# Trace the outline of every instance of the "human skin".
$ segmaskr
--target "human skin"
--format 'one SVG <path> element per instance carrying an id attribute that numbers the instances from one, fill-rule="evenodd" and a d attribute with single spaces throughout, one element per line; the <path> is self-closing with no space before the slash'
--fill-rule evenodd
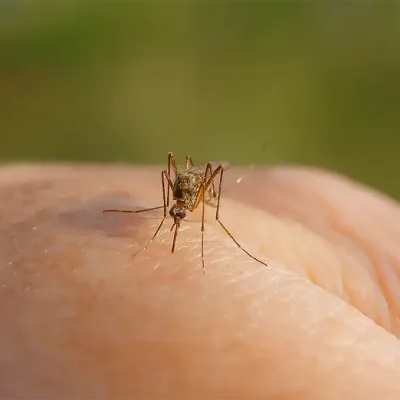
<path id="1" fill-rule="evenodd" d="M 205 232 L 205 274 L 201 266 L 200 228 L 199 213 L 189 214 L 178 235 L 176 251 L 171 255 L 171 219 L 167 220 L 159 235 L 145 250 L 133 256 L 153 235 L 163 210 L 140 214 L 102 214 L 102 209 L 113 208 L 135 209 L 162 205 L 160 167 L 57 165 L 17 165 L 1 167 L 0 262 L 0 398 L 5 399 L 154 399 L 391 399 L 400 398 L 399 290 L 400 230 L 400 207 L 386 196 L 339 176 L 314 169 L 291 167 L 260 169 L 248 174 L 238 186 L 233 182 L 243 171 L 232 169 L 226 173 L 227 189 L 222 198 L 221 218 L 233 235 L 247 250 L 267 263 L 267 267 L 251 259 L 236 246 L 215 221 L 215 209 L 207 206 Z"/>

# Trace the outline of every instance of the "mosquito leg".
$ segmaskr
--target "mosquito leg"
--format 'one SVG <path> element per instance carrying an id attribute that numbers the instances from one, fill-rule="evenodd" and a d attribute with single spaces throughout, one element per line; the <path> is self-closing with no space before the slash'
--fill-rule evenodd
<path id="1" fill-rule="evenodd" d="M 168 154 L 168 161 L 169 167 L 168 172 L 168 176 L 171 177 L 171 166 L 175 176 L 178 174 L 178 171 L 175 160 L 173 153 L 172 152 Z"/>
<path id="2" fill-rule="evenodd" d="M 168 154 L 168 172 L 167 172 L 169 179 L 170 182 L 171 180 L 171 165 L 174 172 L 175 176 L 177 176 L 177 169 L 175 160 L 174 156 L 172 152 L 171 152 L 169 153 Z M 170 196 L 170 186 L 168 186 L 167 191 L 167 207 L 169 206 Z M 173 189 L 173 184 L 171 187 L 172 191 Z"/>
<path id="3" fill-rule="evenodd" d="M 214 180 L 213 178 L 211 186 L 212 196 L 214 199 L 218 196 L 217 195 L 214 184 Z"/>
<path id="4" fill-rule="evenodd" d="M 202 203 L 202 210 L 201 233 L 201 253 L 203 273 L 205 274 L 204 248 L 204 240 L 205 222 L 205 197 L 206 187 L 207 178 L 210 173 L 211 177 L 213 175 L 212 170 L 212 165 L 208 162 L 204 175 L 203 182 L 200 186 L 197 193 L 196 199 L 193 206 L 192 210 L 197 208 L 201 199 Z"/>
<path id="5" fill-rule="evenodd" d="M 221 172 L 223 168 L 222 165 L 219 165 L 212 173 L 210 177 L 207 180 L 206 178 L 205 186 L 205 190 L 208 190 L 210 186 L 214 184 L 214 180 L 217 174 Z M 212 167 L 210 163 L 208 165 L 207 163 L 206 171 L 208 167 L 212 172 Z"/>
<path id="6" fill-rule="evenodd" d="M 163 199 L 163 204 L 164 205 L 155 207 L 138 210 L 132 210 L 112 209 L 108 209 L 101 211 L 104 213 L 110 213 L 114 212 L 125 213 L 138 213 L 155 210 L 159 209 L 164 208 L 164 217 L 168 216 L 167 215 L 167 210 L 168 202 L 166 198 L 165 191 L 165 185 L 164 176 L 166 180 L 167 178 L 168 185 L 167 187 L 172 189 L 173 188 L 173 184 L 171 180 L 168 175 L 166 169 L 161 172 L 162 185 Z"/>
<path id="7" fill-rule="evenodd" d="M 203 273 L 205 273 L 204 250 L 204 232 L 205 228 L 204 224 L 205 216 L 205 183 L 209 174 L 213 175 L 212 170 L 212 166 L 209 162 L 206 167 L 203 179 L 203 182 L 198 189 L 193 207 L 188 210 L 192 211 L 198 207 L 200 200 L 202 201 L 202 212 L 201 233 L 201 253 Z M 188 161 L 188 156 L 187 159 Z"/>
<path id="8" fill-rule="evenodd" d="M 193 160 L 192 159 L 190 155 L 187 155 L 186 158 L 186 170 L 190 169 L 189 168 L 194 166 Z"/>
<path id="9" fill-rule="evenodd" d="M 214 186 L 214 181 L 212 181 L 212 184 L 206 187 L 205 191 L 212 199 L 214 199 L 217 197 L 216 192 Z M 210 164 L 209 162 L 206 166 L 204 177 L 204 183 L 206 183 L 209 179 L 213 173 L 212 166 L 211 162 Z M 206 203 L 208 203 L 210 199 L 205 199 Z"/>
<path id="10" fill-rule="evenodd" d="M 133 256 L 134 257 L 142 251 L 144 251 L 152 242 L 156 237 L 162 226 L 166 218 L 167 214 L 167 209 L 165 185 L 165 179 L 167 179 L 168 185 L 169 188 L 170 184 L 170 179 L 165 170 L 164 169 L 161 173 L 162 188 L 163 198 L 163 204 L 164 214 L 163 218 L 153 236 L 145 246 L 137 251 Z"/>
<path id="11" fill-rule="evenodd" d="M 138 213 L 150 211 L 159 209 L 164 208 L 164 205 L 160 206 L 145 209 L 137 210 L 133 210 L 115 209 L 108 209 L 101 211 L 104 213 Z"/>
<path id="12" fill-rule="evenodd" d="M 164 210 L 164 219 L 166 218 L 167 212 L 167 203 L 169 199 L 169 190 L 168 193 L 168 199 L 166 202 L 165 185 L 165 181 L 164 177 L 165 173 L 165 171 L 164 169 L 161 173 L 162 189 L 163 200 Z M 169 188 L 169 183 L 168 185 L 168 190 Z"/>
<path id="13" fill-rule="evenodd" d="M 156 237 L 160 230 L 166 218 L 167 217 L 163 217 L 163 218 L 156 231 L 153 236 L 145 246 L 137 251 L 133 256 L 134 257 L 140 253 L 140 252 L 145 250 L 153 241 Z"/>
<path id="14" fill-rule="evenodd" d="M 202 192 L 203 192 L 202 199 L 202 216 L 201 233 L 202 237 L 201 238 L 201 253 L 202 261 L 203 273 L 205 274 L 204 252 L 204 221 L 205 211 L 204 186 Z"/>
<path id="15" fill-rule="evenodd" d="M 163 170 L 162 172 L 162 176 L 164 176 L 168 183 L 168 187 L 166 188 L 173 190 L 173 183 L 171 179 L 166 170 Z M 168 203 L 168 198 L 167 196 L 166 206 L 170 205 Z"/>
<path id="16" fill-rule="evenodd" d="M 173 156 L 172 153 L 168 153 L 168 169 L 167 173 L 170 178 L 171 162 L 171 156 Z M 170 194 L 170 187 L 168 184 L 167 193 L 167 206 L 169 206 Z"/>
<path id="17" fill-rule="evenodd" d="M 196 198 L 192 207 L 187 209 L 192 212 L 193 211 L 198 207 L 200 200 L 203 200 L 202 205 L 202 214 L 201 235 L 202 233 L 201 247 L 202 263 L 203 271 L 205 274 L 204 253 L 204 215 L 205 211 L 204 192 L 204 183 L 201 183 L 201 184 L 196 194 Z M 175 236 L 177 235 L 174 235 L 174 242 L 175 240 Z M 177 227 L 176 230 L 177 232 Z"/>
<path id="18" fill-rule="evenodd" d="M 171 227 L 173 228 L 175 226 L 174 234 L 173 239 L 172 247 L 171 249 L 171 253 L 174 253 L 175 249 L 176 242 L 179 226 L 178 224 L 175 224 Z"/>
<path id="19" fill-rule="evenodd" d="M 239 248 L 251 258 L 260 263 L 266 266 L 268 266 L 267 264 L 249 253 L 247 250 L 242 247 L 229 231 L 221 221 L 219 217 L 220 201 L 222 187 L 223 175 L 224 170 L 222 166 L 220 166 L 220 179 L 219 183 L 218 196 L 216 214 L 216 219 L 228 235 Z M 219 167 L 215 170 L 217 171 Z"/>
<path id="20" fill-rule="evenodd" d="M 188 209 L 191 211 L 195 210 L 198 206 L 201 199 L 202 201 L 202 214 L 201 233 L 202 237 L 201 242 L 201 252 L 202 262 L 203 272 L 205 273 L 204 252 L 204 223 L 205 207 L 204 194 L 205 192 L 204 187 L 204 183 L 202 183 L 199 188 L 197 192 L 195 201 L 193 207 Z"/>
<path id="21" fill-rule="evenodd" d="M 211 189 L 211 194 L 214 199 L 218 196 L 217 195 L 214 184 L 214 179 L 213 177 L 212 182 L 210 187 Z M 210 165 L 210 172 L 212 176 L 212 167 L 211 163 L 207 164 Z M 218 169 L 218 168 L 219 167 L 215 168 Z M 215 175 L 214 176 L 215 178 Z M 207 182 L 207 179 L 206 180 Z"/>
<path id="22" fill-rule="evenodd" d="M 163 199 L 163 204 L 164 205 L 155 207 L 138 210 L 134 210 L 114 209 L 108 209 L 101 211 L 104 213 L 138 213 L 150 211 L 159 209 L 163 208 L 164 210 L 164 219 L 166 216 L 166 208 L 165 189 L 164 174 L 167 174 L 166 173 L 165 169 L 161 174 L 162 185 Z"/>
<path id="23" fill-rule="evenodd" d="M 222 167 L 221 166 L 220 177 L 218 193 L 217 205 L 216 212 L 216 220 L 219 220 L 219 215 L 220 199 L 222 188 L 223 174 L 224 172 Z"/>

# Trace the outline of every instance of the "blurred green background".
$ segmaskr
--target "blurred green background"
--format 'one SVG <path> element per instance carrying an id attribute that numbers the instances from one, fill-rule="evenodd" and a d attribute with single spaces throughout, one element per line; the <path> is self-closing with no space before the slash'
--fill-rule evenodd
<path id="1" fill-rule="evenodd" d="M 60 161 L 64 160 L 147 163 L 165 163 L 167 151 L 173 151 L 181 161 L 188 152 L 198 162 L 223 160 L 238 164 L 310 164 L 334 169 L 385 191 L 400 199 L 400 186 L 398 182 L 400 134 L 400 2 L 242 1 L 39 1 L 4 0 L 0 4 L 0 159 L 4 161 Z"/>

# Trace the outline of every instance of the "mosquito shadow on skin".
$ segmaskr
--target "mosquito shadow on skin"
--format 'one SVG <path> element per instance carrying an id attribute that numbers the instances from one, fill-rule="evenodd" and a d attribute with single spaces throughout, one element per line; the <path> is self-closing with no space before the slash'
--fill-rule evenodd
<path id="1" fill-rule="evenodd" d="M 51 196 L 53 189 L 55 185 L 51 179 L 46 179 L 48 180 L 37 182 L 30 182 L 4 183 L 0 195 L 0 200 L 2 203 L 7 199 L 13 198 L 17 201 L 21 201 L 24 206 L 27 206 L 34 203 L 40 201 L 37 199 L 44 198 L 47 196 Z"/>
<path id="2" fill-rule="evenodd" d="M 79 207 L 73 208 L 66 212 L 59 214 L 58 219 L 59 223 L 71 230 L 76 230 L 90 232 L 96 231 L 102 232 L 109 237 L 132 237 L 141 226 L 154 225 L 161 221 L 163 214 L 163 209 L 147 212 L 145 214 L 125 213 L 103 213 L 104 210 L 109 209 L 131 210 L 133 211 L 140 210 L 147 207 L 136 202 L 134 197 L 128 196 L 123 199 L 112 196 L 105 196 L 92 201 L 82 202 Z"/>

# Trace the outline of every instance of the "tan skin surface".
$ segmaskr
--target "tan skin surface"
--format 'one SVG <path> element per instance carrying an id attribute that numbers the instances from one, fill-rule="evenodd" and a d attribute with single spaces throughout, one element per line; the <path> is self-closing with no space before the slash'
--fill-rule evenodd
<path id="1" fill-rule="evenodd" d="M 241 244 L 268 263 L 269 268 L 253 261 L 236 247 L 214 221 L 215 210 L 208 206 L 205 239 L 205 276 L 201 269 L 199 223 L 183 221 L 175 253 L 171 254 L 170 218 L 158 238 L 142 253 L 132 256 L 153 234 L 162 210 L 145 215 L 101 214 L 104 208 L 137 208 L 161 205 L 160 168 L 72 166 L 9 166 L 1 169 L 0 304 L 0 398 L 115 399 L 153 398 L 212 399 L 220 398 L 299 399 L 400 399 L 400 377 L 399 310 L 400 208 L 395 202 L 345 179 L 319 171 L 287 167 L 262 170 L 249 174 L 238 187 L 232 183 L 240 172 L 233 170 L 226 174 L 230 189 L 222 199 L 221 218 Z M 199 220 L 198 215 L 188 215 L 189 220 Z"/>

